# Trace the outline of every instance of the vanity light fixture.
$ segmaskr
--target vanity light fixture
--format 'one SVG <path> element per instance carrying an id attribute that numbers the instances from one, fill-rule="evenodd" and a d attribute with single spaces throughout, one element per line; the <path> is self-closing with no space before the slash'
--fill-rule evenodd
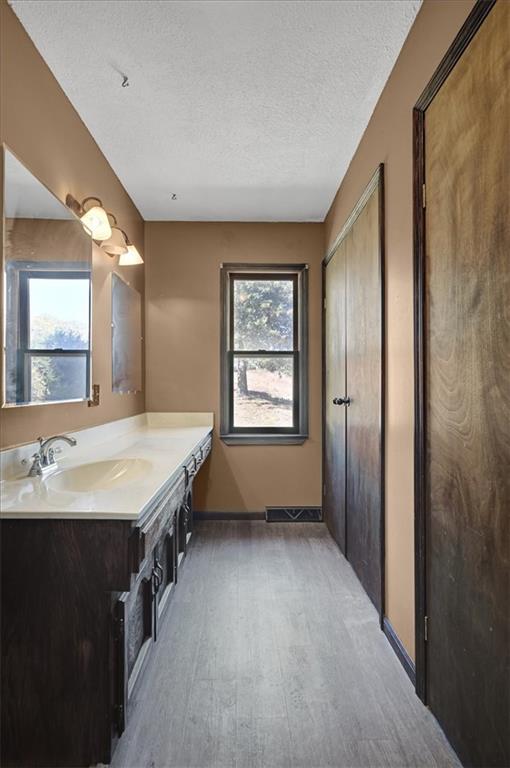
<path id="1" fill-rule="evenodd" d="M 80 204 L 72 195 L 68 194 L 66 198 L 66 204 L 80 219 L 84 228 L 91 236 L 94 240 L 103 241 L 108 239 L 112 236 L 112 231 L 107 212 L 106 212 L 100 199 L 94 196 L 86 197 Z M 96 204 L 87 208 L 86 205 L 93 200 Z"/>
<path id="2" fill-rule="evenodd" d="M 130 241 L 125 231 L 116 225 L 111 226 L 113 231 L 112 237 L 108 242 L 101 245 L 110 256 L 119 255 L 119 266 L 129 266 L 143 263 L 143 259 L 135 246 Z M 110 244 L 115 240 L 115 247 L 119 249 L 115 251 L 111 249 Z"/>

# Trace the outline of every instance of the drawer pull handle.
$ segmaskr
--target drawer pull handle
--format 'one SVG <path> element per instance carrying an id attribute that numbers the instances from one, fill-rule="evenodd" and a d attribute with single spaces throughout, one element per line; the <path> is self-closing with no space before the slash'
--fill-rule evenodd
<path id="1" fill-rule="evenodd" d="M 153 590 L 155 596 L 158 592 L 161 585 L 162 580 L 155 566 L 152 571 Z"/>
<path id="2" fill-rule="evenodd" d="M 158 573 L 160 584 L 162 583 L 164 573 L 163 568 L 160 562 L 156 559 L 155 560 L 155 564 L 154 568 Z"/>
<path id="3" fill-rule="evenodd" d="M 152 569 L 151 580 L 152 601 L 153 621 L 153 639 L 155 643 L 157 641 L 158 631 L 158 604 L 156 598 L 160 588 L 162 582 L 157 571 L 156 566 Z"/>

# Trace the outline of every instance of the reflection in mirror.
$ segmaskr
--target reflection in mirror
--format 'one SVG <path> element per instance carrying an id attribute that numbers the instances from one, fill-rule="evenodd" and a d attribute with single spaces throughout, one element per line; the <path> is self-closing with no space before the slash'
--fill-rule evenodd
<path id="1" fill-rule="evenodd" d="M 117 274 L 112 273 L 112 391 L 118 393 L 140 392 L 142 388 L 142 302 L 140 293 L 120 278 Z"/>
<path id="2" fill-rule="evenodd" d="M 87 400 L 89 396 L 91 372 L 90 330 L 91 324 L 91 241 L 79 220 L 4 147 L 4 272 L 5 290 L 4 323 L 4 405 L 8 406 L 79 400 Z"/>

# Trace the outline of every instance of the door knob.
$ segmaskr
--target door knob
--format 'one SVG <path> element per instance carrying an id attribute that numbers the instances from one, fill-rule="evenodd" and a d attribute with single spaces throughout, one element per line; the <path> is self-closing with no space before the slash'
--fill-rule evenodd
<path id="1" fill-rule="evenodd" d="M 335 397 L 332 401 L 334 405 L 344 405 L 349 406 L 351 401 L 349 397 L 344 397 L 346 398 L 340 397 Z"/>

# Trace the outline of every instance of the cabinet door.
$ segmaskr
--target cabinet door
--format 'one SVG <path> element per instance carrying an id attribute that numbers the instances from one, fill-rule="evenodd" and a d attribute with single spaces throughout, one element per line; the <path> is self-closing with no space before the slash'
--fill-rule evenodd
<path id="1" fill-rule="evenodd" d="M 186 553 L 187 545 L 187 517 L 185 505 L 182 503 L 177 510 L 176 515 L 177 554 L 177 563 L 179 566 Z"/>
<path id="2" fill-rule="evenodd" d="M 158 616 L 161 616 L 168 603 L 168 599 L 176 582 L 176 541 L 174 519 L 171 524 L 163 534 L 157 544 L 154 551 L 154 566 L 160 580 L 160 584 L 157 584 L 156 599 L 158 610 Z"/>
<path id="3" fill-rule="evenodd" d="M 157 618 L 154 611 L 154 581 L 152 558 L 144 567 L 131 590 L 122 594 L 117 601 L 114 608 L 114 639 L 116 654 L 116 691 L 115 718 L 118 734 L 122 733 L 125 727 L 129 702 L 155 636 Z"/>

